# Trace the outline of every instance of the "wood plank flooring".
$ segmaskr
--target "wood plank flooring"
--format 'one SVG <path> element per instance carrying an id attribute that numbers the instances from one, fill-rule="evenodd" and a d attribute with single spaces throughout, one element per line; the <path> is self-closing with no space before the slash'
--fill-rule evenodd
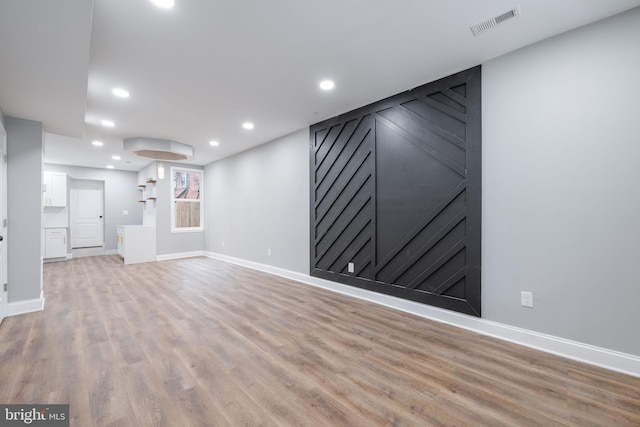
<path id="1" fill-rule="evenodd" d="M 45 311 L 5 319 L 0 328 L 0 403 L 70 403 L 71 426 L 564 426 L 640 426 L 640 379 L 596 368 L 448 326 L 321 289 L 203 257 L 125 266 L 118 256 L 100 256 L 48 264 L 44 266 Z"/>

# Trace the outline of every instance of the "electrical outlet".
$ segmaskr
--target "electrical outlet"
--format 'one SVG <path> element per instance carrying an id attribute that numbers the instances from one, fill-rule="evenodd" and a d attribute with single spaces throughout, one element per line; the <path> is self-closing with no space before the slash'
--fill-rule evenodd
<path id="1" fill-rule="evenodd" d="M 354 263 L 350 262 L 348 264 L 348 272 L 350 273 L 354 273 L 355 269 Z"/>
<path id="2" fill-rule="evenodd" d="M 269 249 L 271 248 L 267 249 L 267 255 L 270 256 L 271 256 L 271 249 Z"/>
<path id="3" fill-rule="evenodd" d="M 225 241 L 222 241 L 222 247 L 225 247 Z"/>
<path id="4" fill-rule="evenodd" d="M 128 210 L 123 210 L 123 215 L 128 215 Z"/>
<path id="5" fill-rule="evenodd" d="M 533 308 L 533 294 L 532 292 L 528 292 L 522 291 L 521 294 L 521 304 L 524 308 L 525 307 Z"/>

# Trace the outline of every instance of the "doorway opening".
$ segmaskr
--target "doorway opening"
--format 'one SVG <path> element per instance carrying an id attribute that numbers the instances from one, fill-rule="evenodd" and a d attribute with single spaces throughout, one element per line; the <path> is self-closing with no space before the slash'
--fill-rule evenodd
<path id="1" fill-rule="evenodd" d="M 104 255 L 104 181 L 74 179 L 70 179 L 70 236 L 72 253 L 73 257 L 100 255 Z"/>

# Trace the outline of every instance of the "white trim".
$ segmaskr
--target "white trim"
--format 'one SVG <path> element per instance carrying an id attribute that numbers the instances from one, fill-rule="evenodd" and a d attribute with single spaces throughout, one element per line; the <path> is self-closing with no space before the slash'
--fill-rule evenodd
<path id="1" fill-rule="evenodd" d="M 104 255 L 116 255 L 118 254 L 117 249 L 113 249 L 111 250 L 106 250 L 104 251 Z"/>
<path id="2" fill-rule="evenodd" d="M 442 309 L 355 287 L 344 285 L 304 274 L 276 267 L 237 258 L 221 254 L 205 251 L 204 255 L 208 257 L 269 273 L 365 300 L 386 306 L 429 319 L 532 348 L 563 357 L 640 378 L 640 357 L 579 342 L 516 327 L 447 310 Z"/>
<path id="3" fill-rule="evenodd" d="M 162 261 L 194 257 L 203 256 L 205 255 L 204 251 L 191 251 L 193 252 L 176 253 L 172 254 L 158 255 L 156 257 L 156 261 Z"/>
<path id="4" fill-rule="evenodd" d="M 170 211 L 171 228 L 170 233 L 177 233 L 204 232 L 204 222 L 205 218 L 204 213 L 204 169 L 197 169 L 185 167 L 171 166 L 170 169 L 170 190 L 171 212 Z M 195 200 L 191 199 L 175 199 L 175 171 L 181 172 L 196 173 L 200 174 L 199 187 L 199 198 Z M 200 227 L 175 227 L 175 216 L 176 202 L 200 203 Z"/>
<path id="5" fill-rule="evenodd" d="M 46 258 L 42 260 L 42 263 L 48 263 L 63 262 L 68 260 L 69 259 L 65 256 L 66 257 L 50 258 Z"/>
<path id="6" fill-rule="evenodd" d="M 8 316 L 12 316 L 34 312 L 44 310 L 45 298 L 40 298 L 38 299 L 27 300 L 21 301 L 8 303 Z"/>
<path id="7" fill-rule="evenodd" d="M 8 195 L 7 197 L 8 178 L 7 148 L 7 134 L 2 122 L 0 122 L 0 221 L 4 218 L 7 218 L 8 206 Z M 7 283 L 8 277 L 8 251 L 7 244 L 9 235 L 8 230 L 1 222 L 0 225 L 0 233 L 4 235 L 4 240 L 0 248 L 0 323 L 8 314 L 8 294 L 2 287 L 4 283 Z"/>
<path id="8" fill-rule="evenodd" d="M 172 228 L 171 233 L 200 233 L 204 232 L 204 228 L 202 227 L 194 227 L 188 228 L 184 228 L 173 229 Z"/>

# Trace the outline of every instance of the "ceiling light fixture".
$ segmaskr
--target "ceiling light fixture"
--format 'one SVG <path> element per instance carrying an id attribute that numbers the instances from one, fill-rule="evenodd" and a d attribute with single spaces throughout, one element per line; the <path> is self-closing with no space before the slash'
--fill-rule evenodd
<path id="1" fill-rule="evenodd" d="M 246 122 L 242 124 L 242 127 L 245 129 L 250 130 L 254 128 L 254 124 L 250 122 Z"/>
<path id="2" fill-rule="evenodd" d="M 115 123 L 113 121 L 109 120 L 102 120 L 101 123 L 103 126 L 108 127 L 114 127 L 115 125 Z"/>
<path id="3" fill-rule="evenodd" d="M 107 165 L 106 168 L 109 169 L 114 169 L 114 166 L 112 165 Z"/>
<path id="4" fill-rule="evenodd" d="M 125 138 L 123 141 L 123 150 L 132 152 L 139 156 L 159 160 L 192 160 L 194 155 L 194 150 L 192 146 L 175 141 L 164 139 L 141 137 Z"/>
<path id="5" fill-rule="evenodd" d="M 323 90 L 328 91 L 328 90 L 332 90 L 335 86 L 334 82 L 330 80 L 324 80 L 319 83 L 319 87 Z"/>
<path id="6" fill-rule="evenodd" d="M 115 160 L 120 160 L 121 158 L 120 156 L 116 155 L 112 156 L 112 159 Z"/>
<path id="7" fill-rule="evenodd" d="M 157 6 L 162 8 L 167 9 L 173 8 L 175 4 L 174 0 L 151 0 L 151 2 Z"/>
<path id="8" fill-rule="evenodd" d="M 128 98 L 130 97 L 130 93 L 127 90 L 119 88 L 114 88 L 112 91 L 113 95 L 114 95 L 121 98 Z"/>
<path id="9" fill-rule="evenodd" d="M 103 142 L 96 140 L 92 142 L 92 145 L 97 146 L 95 147 L 99 147 L 103 146 Z"/>
<path id="10" fill-rule="evenodd" d="M 216 140 L 213 140 L 209 141 L 209 143 L 210 145 L 215 147 L 219 146 L 220 143 Z"/>
<path id="11" fill-rule="evenodd" d="M 157 162 L 157 178 L 161 180 L 165 178 L 165 167 L 163 162 Z"/>

